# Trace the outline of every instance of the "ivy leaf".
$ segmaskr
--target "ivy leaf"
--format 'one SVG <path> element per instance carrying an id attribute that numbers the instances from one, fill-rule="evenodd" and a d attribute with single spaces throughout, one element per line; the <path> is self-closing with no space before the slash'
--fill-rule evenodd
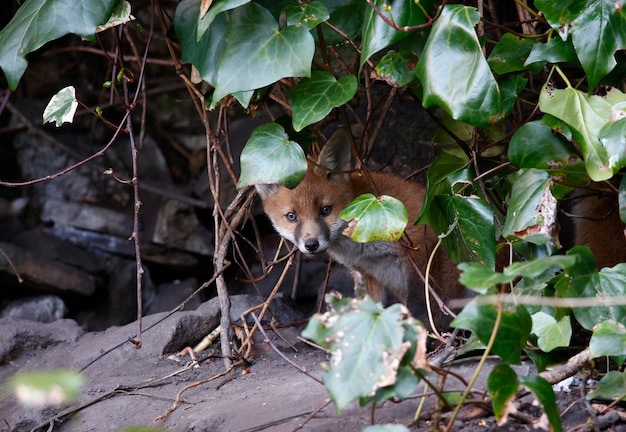
<path id="1" fill-rule="evenodd" d="M 395 385 L 401 360 L 408 351 L 410 344 L 404 341 L 404 334 L 410 328 L 401 324 L 404 316 L 403 308 L 397 304 L 385 309 L 368 297 L 362 300 L 354 299 L 331 300 L 331 310 L 323 315 L 315 315 L 310 321 L 303 333 L 304 337 L 311 339 L 325 347 L 329 348 L 331 352 L 330 369 L 323 376 L 324 383 L 340 414 L 348 403 L 357 398 L 367 398 L 383 387 Z"/>
<path id="2" fill-rule="evenodd" d="M 434 24 L 420 60 L 415 71 L 423 86 L 423 104 L 426 108 L 435 105 L 445 109 L 453 118 L 478 127 L 488 126 L 501 120 L 504 114 L 500 91 L 497 83 L 482 52 L 480 43 L 474 29 L 480 17 L 476 9 L 459 5 L 446 5 L 439 18 Z"/>
<path id="3" fill-rule="evenodd" d="M 285 13 L 288 26 L 303 26 L 310 30 L 314 28 L 319 24 L 329 19 L 330 15 L 326 5 L 320 1 L 313 1 L 309 3 L 288 5 L 285 9 Z"/>
<path id="4" fill-rule="evenodd" d="M 587 307 L 579 307 L 573 308 L 574 315 L 583 328 L 591 331 L 597 324 L 607 320 L 612 320 L 618 322 L 626 322 L 626 306 L 613 304 L 610 297 L 617 296 L 624 296 L 626 292 L 626 263 L 622 263 L 610 268 L 603 268 L 600 272 L 596 270 L 592 252 L 588 248 L 577 246 L 568 251 L 568 255 L 580 255 L 579 265 L 567 268 L 554 287 L 563 298 L 593 298 L 597 302 L 597 306 Z"/>
<path id="5" fill-rule="evenodd" d="M 84 375 L 73 371 L 62 369 L 55 370 L 30 372 L 20 372 L 14 375 L 9 381 L 9 385 L 19 402 L 25 406 L 41 408 L 52 405 L 55 406 L 62 406 L 75 400 L 81 387 L 84 385 Z"/>
<path id="6" fill-rule="evenodd" d="M 590 392 L 586 397 L 587 400 L 598 399 L 612 400 L 613 399 L 622 399 L 626 393 L 626 372 L 609 371 L 598 383 L 595 389 Z"/>
<path id="7" fill-rule="evenodd" d="M 211 4 L 208 10 L 204 16 L 200 16 L 200 9 L 197 10 L 197 17 L 198 21 L 197 23 L 196 42 L 200 41 L 202 37 L 208 29 L 215 19 L 217 15 L 227 10 L 233 9 L 249 2 L 251 0 L 214 0 Z"/>
<path id="8" fill-rule="evenodd" d="M 487 385 L 489 393 L 491 397 L 494 414 L 500 425 L 509 413 L 508 407 L 511 401 L 517 392 L 519 384 L 519 381 L 516 374 L 509 365 L 501 363 L 495 366 L 489 375 Z"/>
<path id="9" fill-rule="evenodd" d="M 258 89 L 271 84 L 285 77 L 310 77 L 311 61 L 314 53 L 315 43 L 307 28 L 300 26 L 290 26 L 280 30 L 278 24 L 268 10 L 255 3 L 248 3 L 229 12 L 228 26 L 224 38 L 223 52 L 219 61 L 212 104 L 215 104 L 225 96 L 235 92 Z"/>
<path id="10" fill-rule="evenodd" d="M 310 78 L 303 78 L 293 90 L 292 97 L 293 125 L 295 130 L 298 131 L 309 125 L 321 120 L 327 116 L 334 107 L 341 106 L 347 102 L 356 94 L 357 86 L 357 81 L 355 75 L 348 75 L 336 80 L 331 73 L 324 71 L 314 71 Z"/>
<path id="11" fill-rule="evenodd" d="M 590 354 L 590 358 L 596 358 L 606 356 L 622 356 L 626 355 L 626 329 L 623 324 L 611 320 L 607 320 L 597 325 L 593 330 L 593 334 L 589 344 Z"/>
<path id="12" fill-rule="evenodd" d="M 415 79 L 414 72 L 414 68 L 418 59 L 413 53 L 407 52 L 400 52 L 400 53 L 390 50 L 383 56 L 375 68 L 377 76 L 391 86 L 398 87 L 403 87 L 409 84 Z"/>
<path id="13" fill-rule="evenodd" d="M 0 32 L 0 67 L 4 71 L 10 90 L 15 90 L 28 65 L 26 55 L 36 50 L 45 44 L 68 34 L 72 33 L 87 39 L 93 39 L 97 27 L 107 22 L 118 2 L 117 0 L 95 0 L 87 2 L 77 2 L 73 0 L 42 0 L 24 2 L 11 20 Z"/>
<path id="14" fill-rule="evenodd" d="M 499 327 L 496 328 L 497 308 L 493 305 L 478 305 L 476 301 L 471 301 L 452 322 L 451 326 L 470 330 L 486 345 L 489 341 L 495 328 L 497 333 L 492 349 L 492 353 L 498 355 L 504 361 L 511 364 L 519 364 L 521 360 L 521 352 L 529 337 L 532 324 L 531 318 L 526 309 L 520 305 L 513 311 L 503 311 Z"/>
<path id="15" fill-rule="evenodd" d="M 625 47 L 626 19 L 622 11 L 622 5 L 612 0 L 587 0 L 586 6 L 573 23 L 572 40 L 576 53 L 586 74 L 590 91 L 596 87 L 600 81 L 615 67 L 616 63 L 614 56 L 615 52 Z"/>
<path id="16" fill-rule="evenodd" d="M 372 7 L 368 7 L 365 12 L 362 34 L 362 48 L 360 63 L 360 69 L 364 65 L 367 60 L 375 53 L 409 36 L 410 32 L 395 30 L 380 17 Z M 371 3 L 391 21 L 400 27 L 407 26 L 413 26 L 425 23 L 427 21 L 423 10 L 430 10 L 433 4 L 433 0 L 427 0 L 419 2 L 409 1 L 397 1 L 389 2 L 385 0 L 375 0 Z M 385 10 L 388 6 L 389 10 Z"/>
<path id="17" fill-rule="evenodd" d="M 552 316 L 544 312 L 538 312 L 532 315 L 532 323 L 533 321 L 532 333 L 538 337 L 538 345 L 541 350 L 545 352 L 549 352 L 559 347 L 565 347 L 569 346 L 572 334 L 572 328 L 569 315 L 565 316 L 558 321 Z"/>
<path id="18" fill-rule="evenodd" d="M 530 65 L 536 63 L 542 66 L 547 62 L 550 63 L 569 63 L 575 65 L 580 65 L 570 37 L 565 42 L 560 38 L 552 38 L 547 42 L 534 44 L 530 54 L 525 61 L 525 65 Z"/>
<path id="19" fill-rule="evenodd" d="M 509 161 L 516 167 L 524 169 L 534 168 L 546 171 L 553 177 L 557 177 L 567 184 L 572 185 L 581 185 L 589 181 L 585 170 L 583 162 L 573 150 L 570 145 L 553 133 L 551 128 L 540 121 L 532 121 L 523 125 L 516 130 L 509 143 L 508 154 Z M 561 198 L 570 189 L 565 189 L 556 198 Z"/>
<path id="20" fill-rule="evenodd" d="M 375 241 L 396 241 L 400 239 L 408 222 L 408 213 L 403 203 L 399 200 L 393 197 L 383 195 L 377 198 L 372 194 L 365 194 L 358 197 L 351 203 L 340 213 L 339 217 L 349 222 L 349 226 L 346 230 L 349 236 L 356 242 L 361 243 Z"/>
<path id="21" fill-rule="evenodd" d="M 476 196 L 453 195 L 449 196 L 435 196 L 438 207 L 442 209 L 446 218 L 450 225 L 456 221 L 456 225 L 449 235 L 443 238 L 443 243 L 451 259 L 456 262 L 471 261 L 478 261 L 492 268 L 495 266 L 495 227 L 493 210 L 483 200 Z M 449 229 L 445 226 L 444 232 Z"/>
<path id="22" fill-rule="evenodd" d="M 538 245 L 543 245 L 551 242 L 558 246 L 557 214 L 556 209 L 557 202 L 550 190 L 550 178 L 548 173 L 541 170 L 531 169 L 523 172 L 518 172 L 512 187 L 511 198 L 503 231 L 503 236 L 508 239 L 522 239 Z"/>
<path id="23" fill-rule="evenodd" d="M 520 380 L 521 384 L 530 390 L 534 394 L 547 416 L 549 422 L 552 427 L 552 431 L 556 432 L 560 432 L 563 430 L 554 392 L 550 383 L 540 376 L 533 375 L 529 376 L 523 377 Z"/>
<path id="24" fill-rule="evenodd" d="M 529 56 L 536 42 L 530 39 L 520 39 L 510 33 L 505 33 L 490 54 L 488 60 L 489 65 L 495 73 L 500 74 L 522 71 L 529 69 L 524 60 Z M 539 72 L 534 69 L 540 69 L 541 65 L 533 67 L 533 72 Z"/>
<path id="25" fill-rule="evenodd" d="M 240 156 L 241 174 L 237 187 L 241 188 L 257 184 L 272 184 L 279 183 L 290 188 L 297 186 L 304 176 L 307 170 L 307 164 L 306 157 L 302 148 L 298 143 L 291 141 L 281 126 L 275 123 L 269 123 L 260 126 L 255 129 L 245 146 Z"/>
<path id="26" fill-rule="evenodd" d="M 43 123 L 51 122 L 55 122 L 56 127 L 60 127 L 63 123 L 67 122 L 71 123 L 78 105 L 75 95 L 75 90 L 73 86 L 68 86 L 61 90 L 55 95 L 51 99 L 45 109 L 43 115 Z"/>

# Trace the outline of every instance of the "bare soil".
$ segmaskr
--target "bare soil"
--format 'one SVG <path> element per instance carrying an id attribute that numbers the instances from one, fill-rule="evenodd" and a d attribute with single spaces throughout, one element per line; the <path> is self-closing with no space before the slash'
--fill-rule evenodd
<path id="1" fill-rule="evenodd" d="M 42 341 L 39 345 L 22 344 L 22 348 L 0 366 L 0 383 L 5 383 L 16 371 L 58 368 L 84 369 L 86 383 L 76 403 L 62 408 L 23 408 L 12 395 L 0 401 L 0 431 L 117 431 L 134 425 L 177 431 L 359 431 L 372 423 L 411 423 L 421 401 L 422 386 L 417 389 L 415 398 L 397 403 L 388 402 L 372 410 L 370 406 L 360 407 L 355 403 L 339 416 L 323 386 L 318 381 L 325 371 L 320 364 L 328 360 L 325 352 L 311 347 L 298 339 L 302 325 L 267 331 L 268 341 L 258 333 L 251 363 L 235 360 L 236 366 L 227 372 L 222 359 L 210 350 L 200 355 L 200 367 L 187 367 L 188 356 L 177 362 L 163 355 L 164 347 L 172 345 L 173 338 L 180 338 L 180 324 L 190 325 L 202 310 L 195 312 L 179 312 L 143 334 L 142 347 L 138 349 L 128 342 L 109 352 L 113 348 L 133 336 L 137 328 L 136 323 L 97 333 L 83 333 L 74 321 L 64 320 L 49 324 L 30 323 L 9 319 L 0 319 L 0 331 L 14 340 L 27 334 Z M 592 415 L 579 390 L 556 393 L 566 431 L 601 430 L 626 431 L 622 411 L 612 410 L 612 417 Z M 451 430 L 533 430 L 533 424 L 523 424 L 529 420 L 539 423 L 541 413 L 530 395 L 519 402 L 520 418 L 498 427 L 489 412 L 474 405 L 464 409 Z M 438 409 L 431 394 L 422 410 L 425 419 L 412 426 L 411 430 L 423 431 L 443 428 L 451 414 Z M 451 367 L 455 372 L 466 378 L 470 377 L 476 366 L 476 360 L 468 359 Z M 163 313 L 144 318 L 144 329 L 163 317 Z M 484 381 L 478 381 L 473 399 L 481 399 Z M 521 375 L 532 373 L 532 365 L 526 364 L 516 369 Z M 445 388 L 459 386 L 450 377 Z M 306 374 L 292 365 L 283 356 L 306 371 Z"/>

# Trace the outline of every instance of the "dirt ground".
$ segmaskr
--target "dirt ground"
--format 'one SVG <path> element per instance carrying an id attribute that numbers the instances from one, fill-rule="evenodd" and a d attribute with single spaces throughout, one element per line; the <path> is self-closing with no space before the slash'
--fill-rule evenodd
<path id="1" fill-rule="evenodd" d="M 257 338 L 251 364 L 241 364 L 226 373 L 223 361 L 210 356 L 211 350 L 199 357 L 204 360 L 199 367 L 185 367 L 186 359 L 176 362 L 161 354 L 190 336 L 181 334 L 181 328 L 200 330 L 212 324 L 215 305 L 204 304 L 197 311 L 179 312 L 143 333 L 141 350 L 125 342 L 138 329 L 135 323 L 97 333 L 85 333 L 71 319 L 45 324 L 8 319 L 0 320 L 0 345 L 4 345 L 5 360 L 0 367 L 0 383 L 4 383 L 17 371 L 59 368 L 84 369 L 86 383 L 76 403 L 68 407 L 38 409 L 21 407 L 13 396 L 4 397 L 0 403 L 0 431 L 117 431 L 134 425 L 176 431 L 359 431 L 369 425 L 373 414 L 377 423 L 410 423 L 421 401 L 422 387 L 417 388 L 414 399 L 380 405 L 373 413 L 370 406 L 360 407 L 355 403 L 338 416 L 323 386 L 313 378 L 320 379 L 324 372 L 321 364 L 328 359 L 325 352 L 311 347 L 298 339 L 303 325 L 281 328 L 278 333 L 268 328 L 267 334 L 272 346 L 307 373 L 298 370 L 274 350 L 260 333 Z M 591 430 L 590 424 L 601 430 L 625 431 L 626 425 L 618 419 L 591 418 L 580 392 L 574 389 L 557 395 L 566 431 Z M 463 411 L 451 430 L 533 430 L 533 425 L 513 421 L 498 427 L 490 414 L 473 405 Z M 431 395 L 422 410 L 426 418 L 416 423 L 411 430 L 435 430 L 447 421 L 449 414 L 436 409 L 435 400 Z M 526 419 L 539 420 L 541 413 L 529 396 L 520 401 L 519 409 Z M 467 378 L 474 372 L 477 360 L 469 359 L 452 366 L 454 371 Z M 165 314 L 156 314 L 143 319 L 145 329 Z M 482 380 L 477 383 L 473 399 L 479 399 L 486 383 Z M 532 365 L 525 364 L 515 370 L 521 375 L 532 373 Z M 19 341 L 19 345 L 7 349 L 11 341 Z M 454 381 L 450 378 L 445 387 L 455 387 Z M 173 408 L 177 395 L 181 402 Z"/>

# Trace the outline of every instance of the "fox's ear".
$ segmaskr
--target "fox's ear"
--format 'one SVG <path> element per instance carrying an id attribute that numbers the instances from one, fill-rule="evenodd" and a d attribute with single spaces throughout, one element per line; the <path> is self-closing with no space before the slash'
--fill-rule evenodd
<path id="1" fill-rule="evenodd" d="M 352 168 L 351 163 L 351 150 L 349 138 L 345 130 L 343 129 L 339 129 L 333 133 L 327 142 L 323 147 L 319 155 L 317 162 L 320 165 L 334 171 L 348 171 Z M 342 174 L 325 171 L 329 176 L 342 175 L 347 175 L 346 173 Z"/>
<path id="2" fill-rule="evenodd" d="M 263 199 L 277 192 L 281 185 L 279 184 L 256 184 L 255 188 L 260 197 Z"/>

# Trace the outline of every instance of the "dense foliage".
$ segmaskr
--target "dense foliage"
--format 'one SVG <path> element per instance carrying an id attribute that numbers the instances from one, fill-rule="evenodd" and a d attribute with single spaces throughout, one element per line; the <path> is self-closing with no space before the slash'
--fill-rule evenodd
<path id="1" fill-rule="evenodd" d="M 495 416 L 502 417 L 521 384 L 537 395 L 554 430 L 561 428 L 551 387 L 539 374 L 518 381 L 509 365 L 519 363 L 523 353 L 531 357 L 541 372 L 559 348 L 571 346 L 575 327 L 590 332 L 589 358 L 609 356 L 619 366 L 626 357 L 626 302 L 626 263 L 597 270 L 593 253 L 582 244 L 559 256 L 558 211 L 575 207 L 570 200 L 581 190 L 596 191 L 599 185 L 613 193 L 616 210 L 626 222 L 626 206 L 620 172 L 626 163 L 626 94 L 624 89 L 626 18 L 621 1 L 587 0 L 564 2 L 522 0 L 452 3 L 431 1 L 329 0 L 304 1 L 184 0 L 177 4 L 173 24 L 180 47 L 180 56 L 208 86 L 191 91 L 204 100 L 202 108 L 228 110 L 238 105 L 253 113 L 270 105 L 281 110 L 277 120 L 256 129 L 244 151 L 238 187 L 280 181 L 288 185 L 297 184 L 306 170 L 304 146 L 330 122 L 359 124 L 359 169 L 364 165 L 380 128 L 385 128 L 386 103 L 402 93 L 440 117 L 440 130 L 433 139 L 442 151 L 428 170 L 428 197 L 419 221 L 435 228 L 452 259 L 460 263 L 462 283 L 479 294 L 458 316 L 454 325 L 470 330 L 486 351 L 498 355 L 503 363 L 492 372 L 489 381 Z M 325 382 L 339 410 L 356 397 L 364 403 L 409 395 L 428 368 L 418 352 L 419 331 L 395 308 L 385 310 L 367 300 L 333 300 L 330 314 L 314 318 L 305 334 L 335 351 L 343 339 L 361 325 L 371 329 L 369 338 L 332 361 L 336 370 L 368 372 L 383 379 L 354 385 L 348 374 L 329 374 Z M 97 26 L 106 22 L 120 2 L 103 0 L 76 7 L 72 1 L 27 0 L 0 34 L 0 63 L 10 88 L 15 89 L 27 66 L 26 54 L 69 32 L 92 38 Z M 618 398 L 625 394 L 624 372 L 615 371 L 603 378 L 603 397 Z M 495 271 L 497 251 L 512 248 L 517 261 Z M 358 115 L 349 105 L 357 100 L 367 105 L 366 115 Z M 375 101 L 370 90 L 376 85 L 387 86 L 384 95 Z M 364 197 L 366 209 L 394 214 L 370 204 L 376 197 Z M 74 104 L 60 103 L 61 118 Z M 206 129 L 213 133 L 204 111 Z M 388 355 L 399 361 L 391 367 Z M 511 292 L 514 297 L 493 294 Z"/>

